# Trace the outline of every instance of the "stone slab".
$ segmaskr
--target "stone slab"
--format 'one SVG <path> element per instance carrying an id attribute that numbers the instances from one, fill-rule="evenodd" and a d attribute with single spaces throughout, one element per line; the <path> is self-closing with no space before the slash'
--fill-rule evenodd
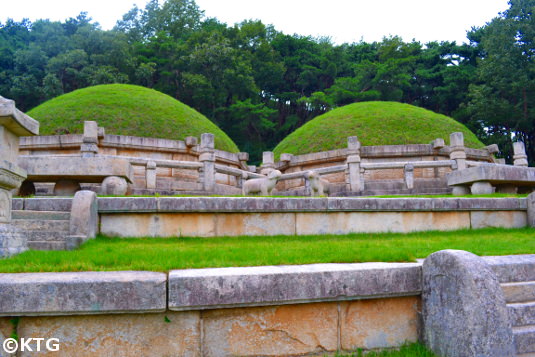
<path id="1" fill-rule="evenodd" d="M 448 174 L 448 185 L 464 185 L 484 181 L 493 184 L 514 184 L 520 186 L 530 186 L 535 187 L 535 168 L 506 165 L 488 164 L 490 165 L 482 165 L 461 170 L 454 171 Z"/>
<path id="2" fill-rule="evenodd" d="M 340 303 L 340 327 L 341 350 L 352 351 L 359 349 L 372 349 L 397 347 L 406 343 L 418 341 L 420 301 L 420 297 L 396 297 L 398 298 L 374 299 Z"/>
<path id="3" fill-rule="evenodd" d="M 34 182 L 55 182 L 59 180 L 74 180 L 86 183 L 100 183 L 105 178 L 109 176 L 116 176 L 124 178 L 129 182 L 133 182 L 134 176 L 133 168 L 128 159 L 117 157 L 108 157 L 98 156 L 92 157 L 70 156 L 57 156 L 42 155 L 38 156 L 19 156 L 18 160 L 18 164 L 28 172 L 28 180 Z"/>
<path id="4" fill-rule="evenodd" d="M 525 211 L 470 211 L 470 225 L 472 229 L 492 227 L 509 228 L 522 228 L 527 226 L 527 215 Z"/>
<path id="5" fill-rule="evenodd" d="M 23 210 L 44 211 L 71 211 L 73 198 L 67 198 L 45 197 L 39 198 L 29 198 L 23 199 Z"/>
<path id="6" fill-rule="evenodd" d="M 341 301 L 380 297 L 419 295 L 421 287 L 420 273 L 421 265 L 417 263 L 364 263 L 360 264 L 317 264 L 298 266 L 272 266 L 241 268 L 216 268 L 208 269 L 176 270 L 169 272 L 169 288 L 168 305 L 170 310 L 188 310 L 289 304 L 324 301 Z"/>
<path id="7" fill-rule="evenodd" d="M 498 277 L 500 283 L 531 281 L 535 281 L 535 254 L 530 254 L 526 255 L 491 256 L 481 257 L 493 270 Z"/>
<path id="8" fill-rule="evenodd" d="M 117 212 L 117 213 L 134 211 L 137 212 L 154 212 L 158 211 L 158 206 L 159 206 L 157 197 L 98 197 L 98 205 L 99 213 L 113 212 Z"/>
<path id="9" fill-rule="evenodd" d="M 64 315 L 82 314 L 133 313 L 165 311 L 166 305 L 166 286 L 167 278 L 165 273 L 124 271 L 125 272 L 87 272 L 65 273 L 36 273 L 0 274 L 0 316 Z"/>
<path id="10" fill-rule="evenodd" d="M 97 356 L 127 357 L 134 356 L 146 357 L 159 356 L 171 356 L 200 357 L 200 318 L 198 312 L 168 312 L 164 313 L 82 316 L 32 317 L 22 317 L 19 323 L 18 332 L 20 338 L 59 338 L 59 351 L 47 353 L 42 352 L 37 355 L 90 357 Z M 35 356 L 36 352 L 19 353 L 19 356 Z M 36 344 L 30 344 L 35 351 Z"/>
<path id="11" fill-rule="evenodd" d="M 208 357 L 241 356 L 297 356 L 313 354 L 322 355 L 326 352 L 333 352 L 337 350 L 338 328 L 337 324 L 338 314 L 336 303 L 317 303 L 311 304 L 217 310 L 203 312 L 203 355 Z"/>

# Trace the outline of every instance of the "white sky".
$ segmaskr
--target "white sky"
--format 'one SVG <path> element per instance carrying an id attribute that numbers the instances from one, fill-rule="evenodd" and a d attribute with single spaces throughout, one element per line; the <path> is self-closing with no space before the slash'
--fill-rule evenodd
<path id="1" fill-rule="evenodd" d="M 195 0 L 200 8 L 205 11 L 206 16 L 216 18 L 231 25 L 246 19 L 258 19 L 267 24 L 274 24 L 276 29 L 285 33 L 318 36 L 327 36 L 337 43 L 361 41 L 379 41 L 386 35 L 400 35 L 406 42 L 415 39 L 421 42 L 455 40 L 459 43 L 466 41 L 466 33 L 473 26 L 481 26 L 508 8 L 507 0 L 311 0 Z M 46 18 L 53 20 L 61 20 L 78 15 L 82 11 L 87 11 L 93 19 L 101 24 L 103 29 L 111 29 L 120 18 L 137 3 L 138 7 L 143 8 L 147 0 L 0 0 L 0 22 L 4 22 L 8 17 L 19 21 L 25 17 L 31 20 Z"/>

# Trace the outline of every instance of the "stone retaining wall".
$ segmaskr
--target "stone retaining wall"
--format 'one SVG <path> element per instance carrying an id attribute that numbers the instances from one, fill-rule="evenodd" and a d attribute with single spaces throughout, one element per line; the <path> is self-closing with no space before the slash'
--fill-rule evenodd
<path id="1" fill-rule="evenodd" d="M 169 273 L 133 272 L 0 274 L 0 321 L 0 333 L 7 337 L 15 330 L 20 338 L 38 337 L 60 339 L 60 349 L 56 356 L 260 356 L 322 355 L 338 351 L 354 351 L 358 348 L 387 348 L 418 340 L 421 285 L 421 264 L 367 263 L 363 264 L 326 264 L 299 266 L 185 270 L 173 271 Z M 11 317 L 21 317 L 15 329 L 9 322 Z"/>

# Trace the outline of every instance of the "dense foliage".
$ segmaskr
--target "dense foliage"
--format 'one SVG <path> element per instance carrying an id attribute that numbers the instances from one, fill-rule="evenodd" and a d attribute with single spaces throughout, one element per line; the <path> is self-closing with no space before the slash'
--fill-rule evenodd
<path id="1" fill-rule="evenodd" d="M 198 110 L 217 124 L 237 143 L 241 150 L 251 152 L 257 161 L 262 150 L 271 149 L 286 136 L 312 118 L 335 107 L 356 102 L 375 100 L 399 101 L 419 106 L 453 117 L 466 124 L 486 143 L 496 142 L 509 151 L 511 140 L 522 139 L 526 144 L 530 160 L 535 157 L 534 101 L 535 97 L 534 35 L 535 31 L 534 0 L 510 0 L 510 8 L 482 28 L 475 28 L 468 33 L 469 43 L 435 42 L 425 44 L 403 41 L 398 37 L 388 37 L 379 42 L 335 45 L 328 39 L 284 34 L 258 21 L 247 21 L 231 26 L 205 16 L 193 0 L 168 0 L 161 4 L 156 0 L 151 0 L 144 9 L 134 8 L 124 15 L 113 30 L 104 31 L 84 13 L 63 22 L 44 20 L 0 23 L 0 94 L 16 100 L 22 110 L 28 110 L 48 99 L 87 86 L 110 83 L 138 84 L 164 92 Z"/>

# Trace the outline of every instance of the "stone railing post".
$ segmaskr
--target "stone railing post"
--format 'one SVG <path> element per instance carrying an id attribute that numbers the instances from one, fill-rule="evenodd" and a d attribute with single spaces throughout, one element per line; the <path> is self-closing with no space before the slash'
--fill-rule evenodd
<path id="1" fill-rule="evenodd" d="M 356 136 L 351 136 L 353 137 L 348 137 L 348 147 L 347 154 L 348 152 L 347 160 L 346 183 L 347 189 L 351 192 L 361 192 L 363 189 L 363 185 L 361 179 L 361 159 L 360 152 L 361 144 Z"/>
<path id="2" fill-rule="evenodd" d="M 513 157 L 514 162 L 514 166 L 522 166 L 526 167 L 528 166 L 527 155 L 526 156 L 525 146 L 523 142 L 518 141 L 513 143 L 514 156 Z"/>
<path id="3" fill-rule="evenodd" d="M 408 164 L 404 166 L 404 176 L 405 182 L 407 189 L 413 189 L 414 187 L 414 165 L 412 164 Z"/>
<path id="4" fill-rule="evenodd" d="M 157 164 L 153 161 L 148 161 L 146 165 L 146 188 L 149 189 L 155 189 L 156 187 L 156 172 Z"/>
<path id="5" fill-rule="evenodd" d="M 209 133 L 205 133 L 201 135 L 201 141 L 199 149 L 200 151 L 199 160 L 203 165 L 201 177 L 201 182 L 203 186 L 203 190 L 207 192 L 213 192 L 215 189 L 215 150 L 214 135 Z"/>
<path id="6" fill-rule="evenodd" d="M 450 160 L 455 160 L 456 164 L 457 170 L 462 170 L 467 168 L 466 161 L 467 156 L 466 155 L 464 143 L 464 136 L 462 132 L 455 132 L 450 135 L 450 145 L 451 149 L 450 156 Z"/>
<path id="7" fill-rule="evenodd" d="M 19 137 L 24 136 L 37 135 L 39 131 L 39 123 L 33 119 L 16 109 L 14 101 L 0 97 L 0 257 L 3 257 L 20 253 L 28 249 L 27 244 L 26 235 L 10 224 L 11 220 L 12 190 L 18 188 L 26 177 L 26 172 L 21 168 L 17 166 L 17 159 L 19 147 Z"/>
<path id="8" fill-rule="evenodd" d="M 98 152 L 98 146 L 99 130 L 97 122 L 93 121 L 84 121 L 84 127 L 83 142 L 81 146 L 81 151 L 82 157 L 94 157 Z"/>
<path id="9" fill-rule="evenodd" d="M 268 175 L 271 171 L 275 169 L 274 154 L 275 153 L 271 152 L 267 151 L 268 152 L 263 152 L 263 158 L 260 173 L 264 175 Z"/>

